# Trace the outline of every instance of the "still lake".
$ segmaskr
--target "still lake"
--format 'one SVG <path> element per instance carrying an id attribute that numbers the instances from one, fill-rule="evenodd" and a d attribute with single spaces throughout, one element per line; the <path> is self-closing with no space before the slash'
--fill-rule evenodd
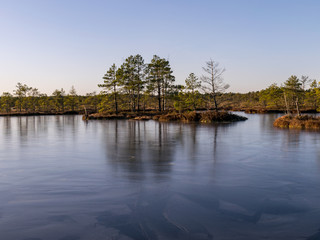
<path id="1" fill-rule="evenodd" d="M 249 115 L 238 113 L 248 117 L 248 121 L 228 124 L 200 124 L 162 123 L 154 121 L 130 121 L 126 120 L 92 121 L 86 122 L 77 116 L 0 117 L 0 240 L 94 240 L 117 239 L 121 240 L 168 239 L 302 239 L 320 239 L 320 137 L 320 133 L 314 132 L 275 129 L 272 124 L 277 114 Z"/>

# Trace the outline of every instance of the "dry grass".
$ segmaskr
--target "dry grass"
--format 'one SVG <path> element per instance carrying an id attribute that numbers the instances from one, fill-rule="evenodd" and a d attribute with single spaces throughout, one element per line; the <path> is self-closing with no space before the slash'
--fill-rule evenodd
<path id="1" fill-rule="evenodd" d="M 247 118 L 233 114 L 226 112 L 205 111 L 207 112 L 186 112 L 182 114 L 176 113 L 171 113 L 164 115 L 160 116 L 159 119 L 161 121 L 176 121 L 197 122 L 209 123 L 216 122 L 230 122 L 247 120 Z"/>
<path id="2" fill-rule="evenodd" d="M 110 113 L 112 114 L 106 113 L 94 113 L 96 114 L 92 114 L 88 116 L 88 120 L 104 120 L 121 119 L 125 119 L 126 117 L 125 115 L 121 114 L 116 114 Z"/>
<path id="3" fill-rule="evenodd" d="M 266 113 L 269 111 L 266 109 L 261 109 L 263 108 L 256 109 L 248 108 L 244 110 L 246 112 L 244 113 L 251 114 L 262 113 Z"/>
<path id="4" fill-rule="evenodd" d="M 248 119 L 245 117 L 234 114 L 227 112 L 219 112 L 211 111 L 208 111 L 201 113 L 201 122 L 209 123 L 212 122 L 228 122 L 243 121 Z"/>
<path id="5" fill-rule="evenodd" d="M 173 112 L 165 114 L 161 114 L 151 113 L 148 114 L 144 113 L 121 113 L 117 114 L 113 113 L 101 113 L 89 114 L 88 119 L 106 120 L 117 119 L 124 119 L 145 120 L 149 120 L 151 119 L 161 121 L 172 121 L 195 122 L 201 122 L 205 123 L 218 122 L 231 122 L 247 120 L 247 118 L 226 112 L 218 112 L 212 111 L 198 112 L 192 111 L 194 112 L 189 112 L 179 113 Z"/>
<path id="6" fill-rule="evenodd" d="M 161 121 L 176 121 L 181 120 L 182 117 L 180 116 L 183 114 L 173 113 L 167 113 L 169 114 L 161 115 L 159 116 L 158 120 Z"/>
<path id="7" fill-rule="evenodd" d="M 320 117 L 316 117 L 308 115 L 297 116 L 293 117 L 294 116 L 285 115 L 275 120 L 274 124 L 273 124 L 275 127 L 284 128 L 303 129 L 320 130 Z"/>

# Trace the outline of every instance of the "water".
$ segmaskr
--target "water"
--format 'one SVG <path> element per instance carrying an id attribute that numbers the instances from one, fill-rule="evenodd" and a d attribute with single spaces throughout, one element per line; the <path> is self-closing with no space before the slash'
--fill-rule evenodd
<path id="1" fill-rule="evenodd" d="M 229 124 L 191 124 L 127 121 L 82 121 L 80 116 L 0 117 L 0 240 L 47 240 L 164 239 L 320 239 L 320 215 L 320 133 L 274 129 L 271 124 L 277 115 L 247 115 L 248 121 Z"/>

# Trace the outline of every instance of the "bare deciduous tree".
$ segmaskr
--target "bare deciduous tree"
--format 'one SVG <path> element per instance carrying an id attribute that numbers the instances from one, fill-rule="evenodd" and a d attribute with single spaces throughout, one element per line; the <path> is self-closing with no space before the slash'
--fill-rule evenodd
<path id="1" fill-rule="evenodd" d="M 210 95 L 210 102 L 214 104 L 214 108 L 217 112 L 218 110 L 217 96 L 222 93 L 227 89 L 229 88 L 229 85 L 224 83 L 222 76 L 225 71 L 225 69 L 219 67 L 219 63 L 211 59 L 207 61 L 205 67 L 203 67 L 203 69 L 206 74 L 201 77 L 202 82 L 204 83 L 203 86 L 204 91 Z"/>
<path id="2" fill-rule="evenodd" d="M 313 80 L 311 79 L 307 76 L 302 75 L 300 80 L 302 89 L 305 90 L 307 84 L 308 84 Z"/>

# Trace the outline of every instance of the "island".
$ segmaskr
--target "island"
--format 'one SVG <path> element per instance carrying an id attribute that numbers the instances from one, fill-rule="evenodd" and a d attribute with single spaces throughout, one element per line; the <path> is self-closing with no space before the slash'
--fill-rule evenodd
<path id="1" fill-rule="evenodd" d="M 313 116 L 309 115 L 297 115 L 295 116 L 291 115 L 285 115 L 281 117 L 280 117 L 275 120 L 273 125 L 276 127 L 282 128 L 293 129 L 303 129 L 316 130 L 320 130 L 320 117 Z"/>

